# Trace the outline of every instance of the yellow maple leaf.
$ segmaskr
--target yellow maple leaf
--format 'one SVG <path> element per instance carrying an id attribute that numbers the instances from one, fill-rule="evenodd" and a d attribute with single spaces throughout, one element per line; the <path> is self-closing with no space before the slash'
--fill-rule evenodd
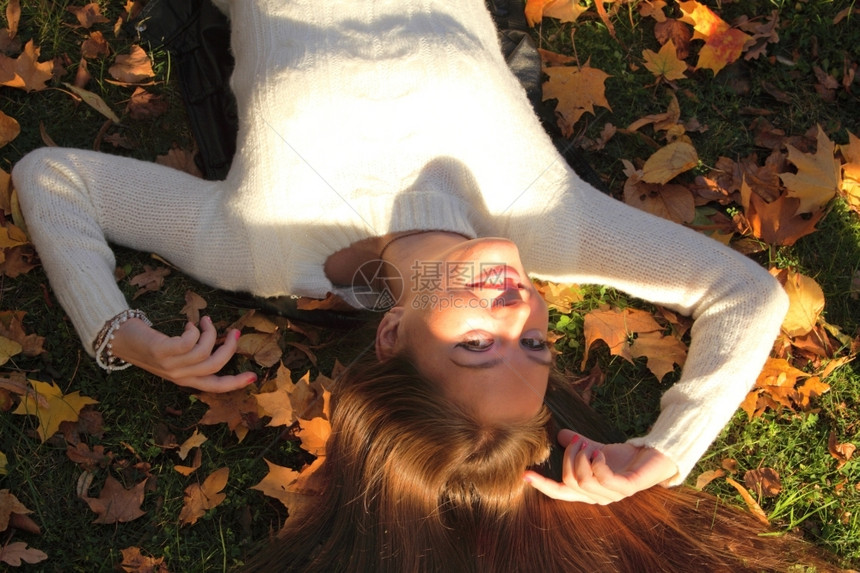
<path id="1" fill-rule="evenodd" d="M 3 336 L 0 336 L 0 365 L 5 364 L 12 357 L 22 352 L 23 348 L 19 343 Z"/>
<path id="2" fill-rule="evenodd" d="M 0 85 L 32 91 L 38 91 L 46 88 L 46 82 L 52 78 L 53 70 L 53 61 L 38 63 L 40 49 L 30 40 L 26 45 L 23 51 L 16 60 L 0 54 Z"/>
<path id="3" fill-rule="evenodd" d="M 325 456 L 326 443 L 331 433 L 331 426 L 329 422 L 321 417 L 316 417 L 309 420 L 299 418 L 300 429 L 297 434 L 301 441 L 301 448 L 311 454 L 317 456 Z"/>
<path id="4" fill-rule="evenodd" d="M 581 14 L 587 10 L 587 6 L 581 5 L 578 0 L 527 0 L 525 8 L 525 15 L 529 26 L 533 27 L 541 22 L 544 17 L 549 17 L 561 20 L 563 22 L 575 22 Z"/>
<path id="5" fill-rule="evenodd" d="M 647 367 L 660 381 L 668 373 L 674 371 L 675 365 L 683 366 L 687 355 L 687 345 L 673 335 L 664 336 L 659 332 L 640 333 L 633 342 L 630 349 L 631 355 L 635 358 L 645 357 Z"/>
<path id="6" fill-rule="evenodd" d="M 35 395 L 25 394 L 14 413 L 22 415 L 36 415 L 39 421 L 37 432 L 43 442 L 57 432 L 61 423 L 65 421 L 74 422 L 78 420 L 80 410 L 86 405 L 99 403 L 95 400 L 81 395 L 77 391 L 63 396 L 61 389 L 56 384 L 29 380 Z"/>
<path id="7" fill-rule="evenodd" d="M 277 499 L 283 503 L 285 507 L 289 507 L 293 485 L 298 480 L 300 473 L 294 470 L 274 464 L 268 460 L 264 460 L 268 466 L 269 471 L 265 477 L 258 483 L 250 488 L 256 490 L 260 491 L 265 495 Z"/>
<path id="8" fill-rule="evenodd" d="M 820 210 L 828 201 L 834 197 L 841 186 L 841 165 L 834 155 L 835 145 L 826 135 L 818 125 L 817 148 L 814 154 L 804 153 L 787 143 L 788 155 L 788 160 L 797 167 L 797 173 L 781 173 L 779 176 L 786 188 L 786 196 L 798 198 L 800 202 L 796 214 L 809 213 Z"/>
<path id="9" fill-rule="evenodd" d="M 0 111 L 0 147 L 4 146 L 16 138 L 20 133 L 20 124 L 13 118 Z"/>
<path id="10" fill-rule="evenodd" d="M 641 180 L 650 183 L 664 184 L 679 174 L 695 167 L 698 163 L 697 153 L 693 145 L 686 141 L 680 140 L 671 143 L 658 150 L 647 159 L 642 169 Z"/>
<path id="11" fill-rule="evenodd" d="M 677 57 L 677 51 L 672 39 L 669 39 L 661 48 L 659 52 L 655 52 L 647 49 L 643 51 L 644 65 L 654 76 L 658 78 L 662 77 L 669 81 L 678 80 L 685 78 L 685 72 L 688 65 Z"/>
<path id="12" fill-rule="evenodd" d="M 587 63 L 581 67 L 563 66 L 545 67 L 544 72 L 549 78 L 543 85 L 543 100 L 557 99 L 556 112 L 558 116 L 558 124 L 565 137 L 570 137 L 573 133 L 573 126 L 586 111 L 594 115 L 594 105 L 612 109 L 606 99 L 604 82 L 610 76 L 601 70 L 591 66 Z"/>
<path id="13" fill-rule="evenodd" d="M 849 143 L 846 145 L 840 145 L 839 148 L 845 161 L 842 167 L 842 177 L 841 194 L 851 209 L 860 214 L 860 139 L 849 132 Z"/>
<path id="14" fill-rule="evenodd" d="M 783 287 L 789 298 L 789 308 L 781 328 L 786 335 L 792 337 L 802 336 L 810 332 L 816 324 L 825 304 L 824 292 L 815 280 L 800 273 L 787 270 Z"/>

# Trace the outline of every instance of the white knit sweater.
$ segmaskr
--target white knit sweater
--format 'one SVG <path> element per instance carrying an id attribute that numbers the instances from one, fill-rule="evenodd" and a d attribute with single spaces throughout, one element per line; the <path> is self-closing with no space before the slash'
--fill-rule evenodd
<path id="1" fill-rule="evenodd" d="M 239 150 L 225 182 L 207 182 L 159 165 L 80 150 L 49 148 L 34 151 L 16 164 L 13 174 L 31 235 L 53 287 L 88 349 L 104 322 L 128 307 L 113 278 L 115 262 L 107 241 L 160 254 L 197 279 L 219 288 L 271 296 L 289 294 L 322 297 L 335 289 L 322 270 L 327 256 L 364 238 L 413 229 L 450 230 L 470 236 L 505 236 L 518 244 L 525 267 L 535 277 L 557 281 L 604 284 L 695 317 L 692 342 L 681 380 L 664 394 L 659 418 L 649 434 L 631 441 L 656 448 L 678 463 L 680 471 L 673 481 L 679 484 L 730 418 L 761 369 L 786 310 L 786 299 L 777 283 L 756 264 L 704 236 L 619 203 L 582 182 L 557 153 L 500 54 L 495 28 L 481 0 L 340 0 L 236 0 L 218 3 L 229 10 L 236 66 L 231 82 L 240 110 Z"/>

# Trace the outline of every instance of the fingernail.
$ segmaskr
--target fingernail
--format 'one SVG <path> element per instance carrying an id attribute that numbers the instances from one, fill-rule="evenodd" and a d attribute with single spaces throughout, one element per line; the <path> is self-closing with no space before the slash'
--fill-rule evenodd
<path id="1" fill-rule="evenodd" d="M 257 376 L 255 375 L 253 375 L 249 380 L 247 384 L 247 385 L 254 384 L 257 380 Z"/>
<path id="2" fill-rule="evenodd" d="M 587 448 L 588 444 L 587 440 L 583 439 L 580 445 L 580 451 L 581 451 Z"/>
<path id="3" fill-rule="evenodd" d="M 241 335 L 241 332 L 237 329 L 233 331 L 233 335 L 234 339 L 238 341 Z"/>
<path id="4" fill-rule="evenodd" d="M 528 474 L 524 474 L 523 477 L 523 481 L 530 484 L 532 483 L 532 477 Z"/>
<path id="5" fill-rule="evenodd" d="M 568 445 L 573 445 L 577 443 L 579 441 L 580 437 L 579 435 L 574 435 L 574 436 L 571 440 L 570 444 Z"/>
<path id="6" fill-rule="evenodd" d="M 592 462 L 594 462 L 598 456 L 599 452 L 599 450 L 594 450 L 591 454 L 590 458 Z"/>

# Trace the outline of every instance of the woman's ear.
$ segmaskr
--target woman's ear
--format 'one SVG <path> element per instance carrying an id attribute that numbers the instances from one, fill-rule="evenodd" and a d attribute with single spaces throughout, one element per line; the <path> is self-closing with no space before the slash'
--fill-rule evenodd
<path id="1" fill-rule="evenodd" d="M 384 315 L 377 328 L 375 343 L 376 356 L 379 361 L 383 362 L 395 356 L 398 338 L 401 334 L 399 329 L 404 309 L 398 306 L 391 309 Z"/>

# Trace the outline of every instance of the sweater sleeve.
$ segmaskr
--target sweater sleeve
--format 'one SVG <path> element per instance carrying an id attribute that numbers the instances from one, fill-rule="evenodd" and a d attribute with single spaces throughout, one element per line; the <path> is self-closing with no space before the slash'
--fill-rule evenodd
<path id="1" fill-rule="evenodd" d="M 660 415 L 647 435 L 629 440 L 632 444 L 653 447 L 677 462 L 679 471 L 670 484 L 680 484 L 729 420 L 753 385 L 771 349 L 787 309 L 787 297 L 775 279 L 758 264 L 714 240 L 692 230 L 628 206 L 601 193 L 570 174 L 559 178 L 566 181 L 564 192 L 558 195 L 540 217 L 525 217 L 512 223 L 527 269 L 539 278 L 583 284 L 603 284 L 694 318 L 690 347 L 680 380 L 662 395 Z"/>
<path id="2" fill-rule="evenodd" d="M 159 254 L 199 280 L 229 289 L 237 276 L 250 273 L 242 264 L 251 264 L 241 229 L 232 229 L 223 216 L 224 208 L 218 210 L 217 182 L 204 181 L 174 169 L 151 163 L 90 151 L 43 147 L 26 155 L 13 169 L 13 179 L 31 239 L 37 250 L 53 290 L 72 321 L 87 351 L 93 354 L 92 343 L 106 321 L 129 307 L 114 278 L 115 262 L 110 243 Z"/>

